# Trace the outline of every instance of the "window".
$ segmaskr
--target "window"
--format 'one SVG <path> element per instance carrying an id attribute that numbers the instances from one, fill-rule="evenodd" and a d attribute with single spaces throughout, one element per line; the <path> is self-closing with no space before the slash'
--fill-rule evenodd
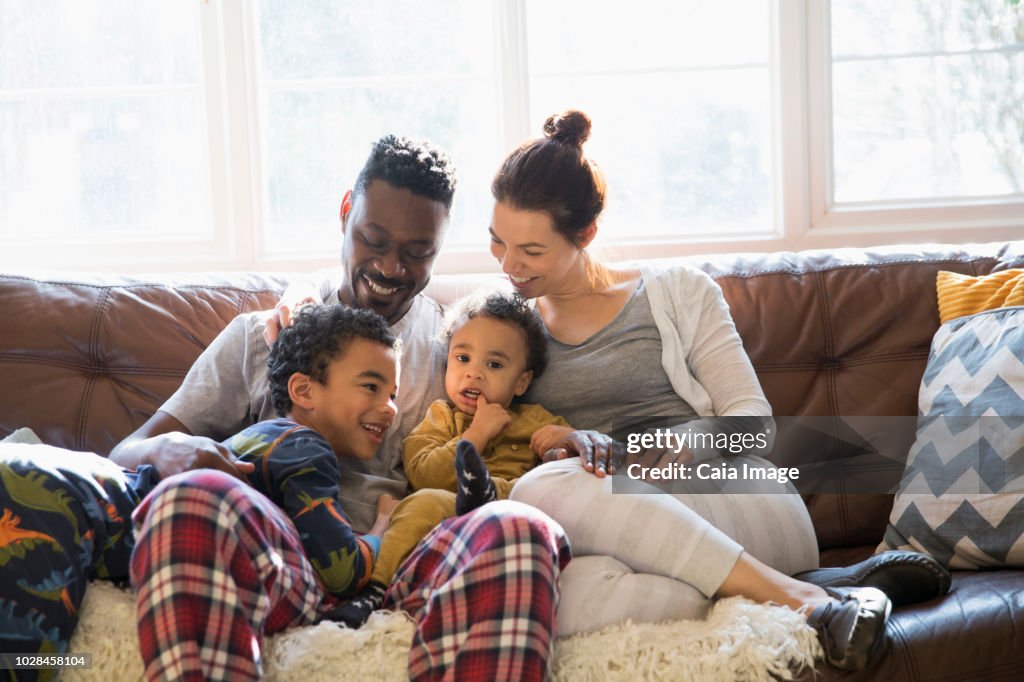
<path id="1" fill-rule="evenodd" d="M 453 223 L 438 269 L 461 272 L 493 267 L 485 249 L 491 177 L 502 157 L 523 139 L 537 135 L 546 115 L 574 106 L 591 114 L 595 126 L 587 150 L 608 175 L 609 200 L 598 241 L 616 257 L 660 256 L 692 252 L 827 247 L 901 241 L 1020 238 L 1024 232 L 1024 7 L 1012 0 L 748 0 L 737 3 L 643 0 L 625 4 L 528 0 L 190 0 L 186 2 L 90 0 L 8 0 L 0 17 L 0 265 L 155 270 L 225 268 L 308 269 L 336 263 L 339 243 L 337 208 L 375 138 L 390 131 L 430 138 L 453 153 L 460 172 Z"/>
<path id="2" fill-rule="evenodd" d="M 448 150 L 456 161 L 461 187 L 453 210 L 457 219 L 448 241 L 461 242 L 484 230 L 481 216 L 487 211 L 488 182 L 504 148 L 499 136 L 495 50 L 493 36 L 496 3 L 473 0 L 406 0 L 296 3 L 290 0 L 264 0 L 252 4 L 257 52 L 256 66 L 262 169 L 258 175 L 267 254 L 335 252 L 338 241 L 338 204 L 367 157 L 372 141 L 389 132 L 427 138 Z"/>
<path id="3" fill-rule="evenodd" d="M 1015 0 L 900 0 L 837 0 L 809 4 L 809 78 L 812 103 L 811 144 L 812 217 L 810 233 L 904 230 L 942 233 L 943 226 L 967 227 L 983 236 L 985 226 L 1005 226 L 1009 229 L 989 233 L 1019 238 L 1024 235 L 1024 12 Z"/>
<path id="4" fill-rule="evenodd" d="M 609 191 L 608 205 L 602 221 L 603 239 L 610 242 L 641 238 L 697 239 L 726 233 L 764 236 L 772 231 L 771 11 L 769 2 L 746 2 L 738 13 L 734 4 L 694 0 L 622 4 L 567 0 L 555 3 L 532 0 L 526 5 L 531 133 L 535 134 L 547 115 L 569 108 L 579 108 L 592 116 L 596 128 L 586 150 L 606 172 Z"/>
<path id="5" fill-rule="evenodd" d="M 154 242 L 189 239 L 205 246 L 213 245 L 214 223 L 208 130 L 197 5 L 186 3 L 80 0 L 60 3 L 8 2 L 0 14 L 0 236 L 5 244 L 5 265 L 30 263 L 47 266 L 49 247 L 60 242 L 86 266 L 106 247 L 127 240 Z"/>
<path id="6" fill-rule="evenodd" d="M 833 130 L 833 191 L 835 203 L 982 197 L 1024 193 L 1024 47 L 1018 40 L 1021 25 L 1004 0 L 893 3 L 840 0 L 832 2 L 831 21 Z"/>

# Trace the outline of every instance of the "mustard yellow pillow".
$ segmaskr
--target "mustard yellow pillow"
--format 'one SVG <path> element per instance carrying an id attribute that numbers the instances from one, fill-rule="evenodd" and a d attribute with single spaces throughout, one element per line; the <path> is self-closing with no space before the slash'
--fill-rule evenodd
<path id="1" fill-rule="evenodd" d="M 1011 269 L 982 276 L 970 276 L 941 270 L 937 276 L 937 287 L 938 305 L 941 323 L 944 324 L 950 320 L 984 311 L 1011 306 L 1024 306 L 1024 269 Z"/>

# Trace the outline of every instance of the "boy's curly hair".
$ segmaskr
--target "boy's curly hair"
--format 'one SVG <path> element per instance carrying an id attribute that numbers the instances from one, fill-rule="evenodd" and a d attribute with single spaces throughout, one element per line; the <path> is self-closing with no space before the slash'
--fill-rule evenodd
<path id="1" fill-rule="evenodd" d="M 302 373 L 321 383 L 326 382 L 328 365 L 344 353 L 352 340 L 360 338 L 380 343 L 400 353 L 400 342 L 390 330 L 385 319 L 372 310 L 351 308 L 341 304 L 311 305 L 301 308 L 294 317 L 292 325 L 282 330 L 271 349 L 267 362 L 269 386 L 273 407 L 279 416 L 285 416 L 292 408 L 293 404 L 288 392 L 288 381 L 295 372 Z"/>
<path id="2" fill-rule="evenodd" d="M 519 327 L 525 333 L 527 344 L 527 370 L 532 371 L 534 380 L 543 374 L 548 362 L 548 352 L 547 339 L 539 316 L 523 297 L 517 294 L 495 292 L 490 294 L 480 293 L 471 294 L 456 302 L 447 312 L 441 333 L 441 340 L 447 344 L 456 330 L 468 320 L 480 316 L 507 322 Z"/>
<path id="3" fill-rule="evenodd" d="M 416 141 L 402 136 L 386 135 L 375 142 L 368 158 L 356 180 L 354 190 L 355 195 L 364 194 L 367 186 L 374 180 L 380 179 L 399 189 L 409 189 L 412 193 L 441 203 L 450 211 L 456 186 L 456 181 L 454 165 L 446 152 L 427 141 Z"/>

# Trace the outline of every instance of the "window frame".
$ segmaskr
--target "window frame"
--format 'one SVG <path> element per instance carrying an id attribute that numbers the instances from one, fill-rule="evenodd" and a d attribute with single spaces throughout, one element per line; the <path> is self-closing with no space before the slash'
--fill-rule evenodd
<path id="1" fill-rule="evenodd" d="M 831 61 L 828 0 L 770 0 L 771 158 L 772 167 L 773 223 L 763 236 L 633 240 L 603 244 L 600 235 L 594 249 L 600 258 L 631 259 L 742 251 L 768 251 L 867 246 L 908 242 L 1002 241 L 1024 237 L 1024 195 L 942 201 L 835 203 L 832 193 Z M 307 271 L 337 265 L 338 253 L 278 254 L 268 250 L 266 198 L 262 190 L 264 162 L 257 77 L 259 60 L 258 8 L 242 0 L 208 0 L 199 6 L 213 232 L 208 239 L 60 244 L 48 247 L 47 268 L 82 268 L 126 271 L 225 270 Z M 497 60 L 498 126 L 506 150 L 531 134 L 525 0 L 491 0 Z M 447 244 L 435 263 L 436 273 L 486 272 L 497 269 L 486 245 Z M 5 261 L 11 264 L 28 262 L 38 244 L 7 244 Z"/>

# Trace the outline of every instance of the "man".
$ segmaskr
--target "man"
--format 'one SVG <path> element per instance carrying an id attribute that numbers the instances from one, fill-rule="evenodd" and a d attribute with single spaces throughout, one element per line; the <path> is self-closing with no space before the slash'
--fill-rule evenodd
<path id="1" fill-rule="evenodd" d="M 385 492 L 401 499 L 407 490 L 400 457 L 401 440 L 418 423 L 433 400 L 443 397 L 443 358 L 432 346 L 443 317 L 439 305 L 422 294 L 447 227 L 456 184 L 453 166 L 445 153 L 431 146 L 388 135 L 377 142 L 352 191 L 346 194 L 341 206 L 342 245 L 340 283 L 316 294 L 319 300 L 371 309 L 381 314 L 404 344 L 397 417 L 374 461 L 344 471 L 342 502 L 356 530 L 365 531 L 373 524 L 377 497 Z M 164 477 L 194 468 L 215 468 L 237 476 L 241 472 L 219 441 L 257 421 L 276 417 L 269 398 L 266 370 L 269 347 L 263 337 L 266 313 L 249 313 L 234 319 L 195 362 L 178 391 L 146 422 L 112 451 L 110 458 L 125 467 L 151 463 Z"/>
<path id="2" fill-rule="evenodd" d="M 256 678 L 261 674 L 258 647 L 261 636 L 294 625 L 314 622 L 321 615 L 308 587 L 314 578 L 293 526 L 282 521 L 273 503 L 225 473 L 239 478 L 247 466 L 233 461 L 218 441 L 258 420 L 274 416 L 264 371 L 269 348 L 263 338 L 265 314 L 248 314 L 233 320 L 199 357 L 177 392 L 143 425 L 114 449 L 110 457 L 123 466 L 153 465 L 164 480 L 137 512 L 138 540 L 132 563 L 132 583 L 138 590 L 139 631 L 147 677 Z M 442 357 L 432 346 L 442 316 L 437 304 L 422 295 L 447 226 L 456 183 L 448 156 L 430 145 L 388 135 L 377 142 L 341 209 L 342 248 L 340 281 L 318 297 L 374 310 L 384 316 L 404 345 L 396 419 L 374 459 L 343 471 L 341 502 L 357 532 L 371 528 L 381 494 L 405 495 L 406 483 L 400 467 L 400 440 L 441 394 Z M 396 578 L 390 604 L 412 613 L 419 624 L 410 655 L 410 676 L 417 679 L 542 679 L 553 637 L 557 575 L 568 559 L 568 545 L 560 528 L 541 514 L 514 503 L 500 503 L 443 524 L 417 548 Z"/>

